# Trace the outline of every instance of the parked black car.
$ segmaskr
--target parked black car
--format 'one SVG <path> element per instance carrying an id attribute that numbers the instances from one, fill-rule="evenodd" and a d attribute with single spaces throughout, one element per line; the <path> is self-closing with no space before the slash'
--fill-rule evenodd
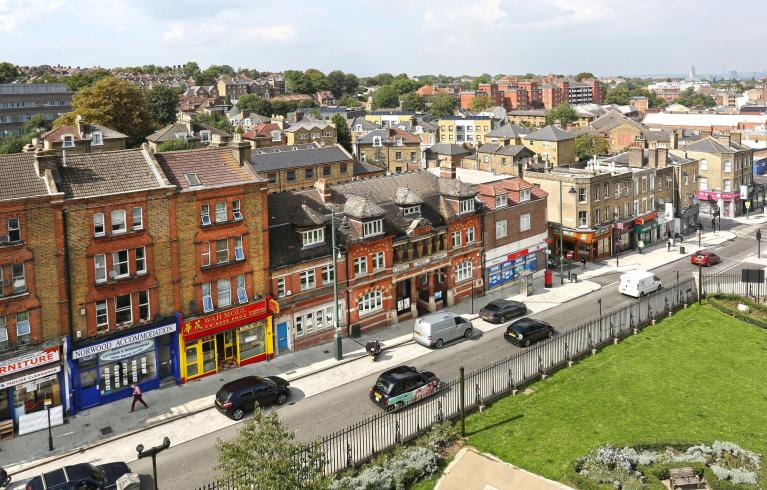
<path id="1" fill-rule="evenodd" d="M 253 411 L 256 405 L 263 407 L 274 404 L 283 405 L 288 399 L 290 395 L 289 383 L 284 379 L 274 376 L 267 377 L 247 376 L 227 383 L 216 393 L 215 406 L 220 412 L 235 420 L 240 420 L 249 411 Z"/>
<path id="2" fill-rule="evenodd" d="M 9 476 L 7 472 L 4 468 L 0 467 L 0 488 L 4 488 L 8 486 L 9 485 L 11 481 L 11 477 Z"/>
<path id="3" fill-rule="evenodd" d="M 525 304 L 521 302 L 501 299 L 497 299 L 492 301 L 480 309 L 479 314 L 481 318 L 489 322 L 496 323 L 503 323 L 508 319 L 520 316 L 526 314 L 527 308 Z"/>
<path id="4" fill-rule="evenodd" d="M 388 411 L 398 410 L 436 392 L 439 387 L 440 381 L 432 372 L 419 370 L 411 366 L 400 366 L 387 371 L 381 374 L 375 384 L 370 390 L 370 400 Z"/>
<path id="5" fill-rule="evenodd" d="M 115 489 L 117 479 L 131 471 L 125 462 L 114 462 L 95 466 L 86 463 L 67 466 L 43 474 L 34 478 L 28 482 L 25 488 L 27 490 L 108 490 Z"/>
<path id="6" fill-rule="evenodd" d="M 547 254 L 547 268 L 550 269 L 556 269 L 560 267 L 560 263 L 561 261 L 558 255 L 551 254 Z"/>
<path id="7" fill-rule="evenodd" d="M 537 341 L 554 336 L 555 332 L 554 328 L 549 324 L 540 320 L 529 318 L 523 318 L 514 322 L 508 326 L 504 334 L 505 339 L 517 345 L 526 347 Z"/>

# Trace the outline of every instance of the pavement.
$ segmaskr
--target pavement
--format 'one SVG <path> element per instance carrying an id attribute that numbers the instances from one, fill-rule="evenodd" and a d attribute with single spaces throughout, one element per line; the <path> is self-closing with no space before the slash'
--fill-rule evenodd
<path id="1" fill-rule="evenodd" d="M 412 342 L 413 319 L 362 337 L 358 342 L 348 338 L 343 339 L 344 360 L 336 361 L 333 356 L 332 343 L 282 355 L 270 361 L 242 367 L 180 385 L 148 392 L 144 395 L 149 407 L 129 414 L 130 399 L 92 408 L 67 419 L 64 425 L 53 428 L 54 452 L 48 452 L 46 430 L 0 442 L 0 463 L 19 481 L 67 464 L 86 462 L 98 463 L 119 460 L 129 462 L 137 460 L 135 449 L 137 444 L 148 446 L 160 443 L 163 436 L 168 436 L 174 446 L 232 427 L 237 423 L 219 414 L 213 409 L 213 395 L 223 383 L 248 375 L 277 375 L 290 380 L 292 388 L 290 405 L 346 385 L 384 370 L 427 355 L 433 351 Z M 686 254 L 667 252 L 665 242 L 648 248 L 642 254 L 627 252 L 620 257 L 621 268 L 614 268 L 614 259 L 588 266 L 577 282 L 567 282 L 560 286 L 556 277 L 554 289 L 544 289 L 542 273 L 535 276 L 532 295 L 519 294 L 518 287 L 495 290 L 472 302 L 466 301 L 447 309 L 471 319 L 479 338 L 502 326 L 485 322 L 472 313 L 491 299 L 506 298 L 524 301 L 533 315 L 585 296 L 602 288 L 598 282 L 582 279 L 618 272 L 625 267 L 650 269 L 684 258 L 696 248 L 692 246 Z M 364 343 L 375 338 L 381 340 L 385 350 L 375 363 L 364 354 Z M 716 234 L 712 232 L 703 235 L 703 246 L 711 246 L 734 237 L 733 233 L 724 231 Z M 347 425 L 354 420 L 342 419 Z M 323 433 L 321 424 L 315 428 Z"/>

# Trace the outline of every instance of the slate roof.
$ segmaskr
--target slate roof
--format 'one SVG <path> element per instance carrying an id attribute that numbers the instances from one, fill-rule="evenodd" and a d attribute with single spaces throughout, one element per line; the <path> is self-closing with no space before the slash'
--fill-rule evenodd
<path id="1" fill-rule="evenodd" d="M 526 135 L 525 139 L 533 141 L 563 141 L 576 138 L 574 134 L 552 125 L 548 125 L 531 134 Z"/>
<path id="2" fill-rule="evenodd" d="M 506 124 L 490 131 L 486 136 L 492 138 L 501 138 L 505 139 L 510 138 L 517 138 L 525 135 L 529 133 L 529 130 L 521 126 L 510 124 Z"/>
<path id="3" fill-rule="evenodd" d="M 366 177 L 373 176 L 370 174 L 382 174 L 386 171 L 380 167 L 370 164 L 356 160 L 354 160 L 353 169 L 353 175 L 356 177 Z"/>
<path id="4" fill-rule="evenodd" d="M 35 168 L 35 158 L 33 153 L 15 153 L 11 154 L 0 155 L 0 189 L 0 201 L 40 196 L 48 195 L 48 190 L 43 178 L 38 177 Z"/>
<path id="5" fill-rule="evenodd" d="M 399 187 L 396 192 L 394 202 L 397 204 L 402 206 L 422 204 L 424 201 L 422 197 L 417 193 L 413 190 L 407 187 Z"/>
<path id="6" fill-rule="evenodd" d="M 381 128 L 380 125 L 368 120 L 363 117 L 356 117 L 356 118 L 348 120 L 348 124 L 351 131 L 356 131 L 355 127 L 358 125 L 361 125 L 363 131 L 373 130 Z"/>
<path id="7" fill-rule="evenodd" d="M 606 163 L 615 163 L 619 165 L 629 165 L 630 161 L 630 152 L 626 151 L 601 160 Z M 693 161 L 693 160 L 682 157 L 682 156 L 667 152 L 666 165 L 689 163 Z M 647 163 L 650 150 L 645 148 L 643 151 L 643 163 Z"/>
<path id="8" fill-rule="evenodd" d="M 403 143 L 420 144 L 420 139 L 411 133 L 397 127 L 392 128 L 378 129 L 371 131 L 357 140 L 358 144 L 373 144 L 375 137 L 380 137 L 383 144 L 394 144 L 397 138 L 401 138 Z"/>
<path id="9" fill-rule="evenodd" d="M 189 140 L 199 138 L 199 132 L 205 130 L 210 131 L 211 135 L 216 134 L 227 138 L 231 136 L 230 134 L 203 123 L 188 122 L 188 123 L 178 122 L 167 126 L 146 137 L 146 140 L 155 143 L 176 139 L 176 133 L 186 133 Z"/>
<path id="10" fill-rule="evenodd" d="M 513 110 L 509 111 L 508 115 L 512 116 L 516 115 L 517 116 L 542 116 L 540 117 L 546 116 L 547 110 Z"/>
<path id="11" fill-rule="evenodd" d="M 300 129 L 313 129 L 315 128 L 324 129 L 332 126 L 330 122 L 322 119 L 318 119 L 316 120 L 305 120 L 293 123 L 291 123 L 289 127 L 285 129 L 285 132 L 294 132 Z"/>
<path id="12" fill-rule="evenodd" d="M 170 182 L 183 190 L 193 190 L 205 188 L 213 188 L 258 181 L 258 179 L 247 166 L 240 166 L 230 148 L 208 148 L 166 152 L 156 154 L 157 161 Z M 197 186 L 191 184 L 185 174 L 195 174 L 199 180 L 201 185 Z"/>
<path id="13" fill-rule="evenodd" d="M 162 176 L 153 163 L 151 154 L 144 148 L 94 153 L 87 153 L 67 155 L 66 160 L 66 166 L 61 165 L 61 157 L 58 157 L 60 163 L 57 170 L 59 177 L 59 187 L 67 199 L 85 198 L 100 195 L 130 192 L 162 188 L 167 186 Z"/>
<path id="14" fill-rule="evenodd" d="M 532 157 L 536 154 L 522 145 L 505 145 L 494 143 L 485 143 L 477 149 L 477 153 L 490 153 L 515 157 L 522 153 L 525 156 Z"/>
<path id="15" fill-rule="evenodd" d="M 322 147 L 317 143 L 310 144 L 253 149 L 250 164 L 254 171 L 259 172 L 329 163 L 353 160 L 353 156 L 349 155 L 339 144 Z"/>
<path id="16" fill-rule="evenodd" d="M 383 209 L 369 199 L 355 195 L 351 195 L 346 200 L 343 207 L 343 212 L 352 217 L 360 219 L 369 219 L 383 216 L 385 213 Z"/>
<path id="17" fill-rule="evenodd" d="M 446 143 L 438 143 L 431 146 L 429 149 L 432 153 L 440 155 L 468 155 L 472 153 L 461 145 Z"/>
<path id="18" fill-rule="evenodd" d="M 687 145 L 683 148 L 688 151 L 718 154 L 725 153 L 736 153 L 741 150 L 736 147 L 734 143 L 731 143 L 730 147 L 726 146 L 713 137 L 708 137 Z"/>

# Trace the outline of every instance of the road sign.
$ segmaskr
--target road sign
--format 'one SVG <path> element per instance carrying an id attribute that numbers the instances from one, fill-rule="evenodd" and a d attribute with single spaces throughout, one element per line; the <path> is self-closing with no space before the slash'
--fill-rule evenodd
<path id="1" fill-rule="evenodd" d="M 566 255 L 566 257 L 568 260 L 572 260 L 574 257 L 574 252 L 572 251 L 568 251 Z"/>

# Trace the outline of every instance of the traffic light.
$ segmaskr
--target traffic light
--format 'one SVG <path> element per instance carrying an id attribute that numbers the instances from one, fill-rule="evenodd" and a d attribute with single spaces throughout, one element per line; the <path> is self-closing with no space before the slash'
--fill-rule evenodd
<path id="1" fill-rule="evenodd" d="M 703 226 L 702 223 L 699 222 L 697 226 L 698 230 L 701 231 L 703 230 Z"/>
<path id="2" fill-rule="evenodd" d="M 756 238 L 759 242 L 760 241 L 762 237 L 760 228 L 756 232 Z"/>

